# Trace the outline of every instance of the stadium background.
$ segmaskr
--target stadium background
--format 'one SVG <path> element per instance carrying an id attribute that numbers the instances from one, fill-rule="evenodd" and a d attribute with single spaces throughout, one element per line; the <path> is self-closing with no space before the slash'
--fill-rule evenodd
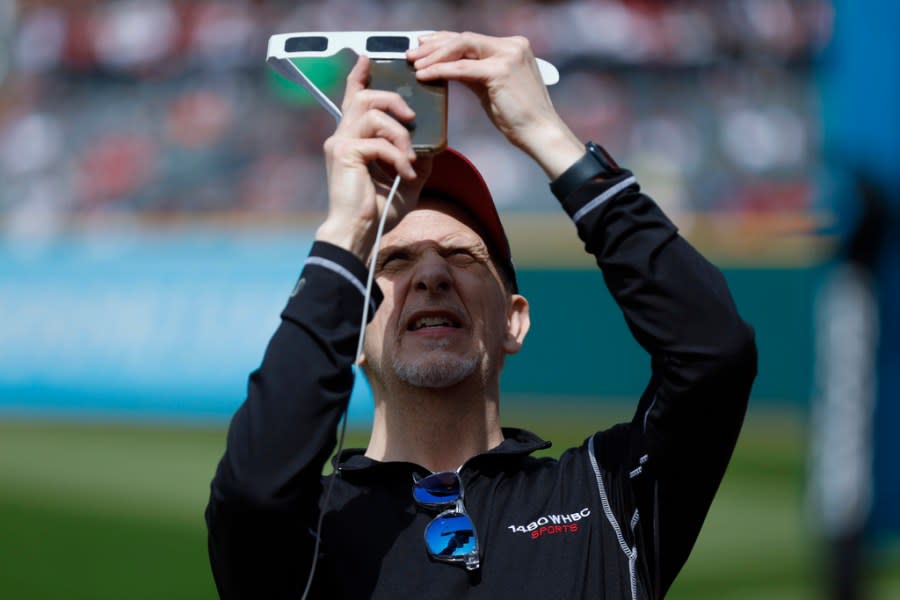
<path id="1" fill-rule="evenodd" d="M 194 598 L 215 596 L 206 561 L 202 513 L 228 416 L 241 401 L 247 373 L 255 367 L 301 264 L 325 201 L 320 147 L 334 123 L 309 97 L 269 71 L 264 62 L 266 38 L 273 33 L 310 30 L 443 28 L 529 36 L 537 54 L 559 66 L 563 81 L 551 91 L 555 104 L 579 136 L 601 142 L 636 173 L 690 240 L 723 268 L 744 316 L 756 327 L 761 360 L 747 427 L 693 557 L 673 589 L 671 598 L 811 598 L 821 596 L 815 532 L 804 499 L 806 427 L 812 371 L 812 307 L 816 276 L 831 243 L 818 232 L 831 218 L 817 204 L 821 118 L 814 74 L 816 59 L 832 35 L 833 11 L 825 0 L 477 2 L 380 2 L 164 1 L 20 2 L 0 1 L 0 501 L 0 596 L 12 598 Z M 510 362 L 503 381 L 505 421 L 534 429 L 555 442 L 554 452 L 617 420 L 630 418 L 630 403 L 645 383 L 649 362 L 632 340 L 566 219 L 547 193 L 543 174 L 501 140 L 463 89 L 451 90 L 450 140 L 484 169 L 509 230 L 523 291 L 531 298 L 536 321 L 525 350 Z M 870 567 L 877 598 L 900 597 L 899 554 L 887 550 Z M 309 63 L 307 72 L 337 99 L 349 59 Z M 353 443 L 365 445 L 370 406 L 365 387 L 358 388 L 350 411 Z"/>

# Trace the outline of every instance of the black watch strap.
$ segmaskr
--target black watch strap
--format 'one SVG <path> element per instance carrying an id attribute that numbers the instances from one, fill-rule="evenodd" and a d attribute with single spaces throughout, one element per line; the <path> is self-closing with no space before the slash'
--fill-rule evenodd
<path id="1" fill-rule="evenodd" d="M 620 174 L 622 170 L 606 150 L 589 140 L 585 145 L 587 151 L 584 155 L 549 185 L 552 192 L 561 202 L 584 183 L 598 176 L 611 177 Z"/>

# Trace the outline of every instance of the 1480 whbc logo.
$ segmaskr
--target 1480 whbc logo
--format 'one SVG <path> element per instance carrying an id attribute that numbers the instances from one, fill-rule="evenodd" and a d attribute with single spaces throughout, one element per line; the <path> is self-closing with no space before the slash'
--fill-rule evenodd
<path id="1" fill-rule="evenodd" d="M 579 511 L 565 514 L 549 514 L 542 516 L 526 525 L 510 525 L 506 526 L 514 533 L 528 533 L 532 539 L 537 539 L 545 535 L 552 535 L 566 533 L 576 533 L 579 529 L 579 522 L 584 519 L 590 516 L 591 512 L 589 508 L 585 507 Z"/>

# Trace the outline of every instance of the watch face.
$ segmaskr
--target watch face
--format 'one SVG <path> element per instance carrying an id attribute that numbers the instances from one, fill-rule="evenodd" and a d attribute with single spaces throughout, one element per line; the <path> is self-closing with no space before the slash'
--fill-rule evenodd
<path id="1" fill-rule="evenodd" d="M 606 170 L 611 173 L 617 173 L 622 170 L 616 162 L 606 150 L 602 147 L 590 142 L 587 146 L 589 151 Z"/>
<path id="2" fill-rule="evenodd" d="M 585 144 L 586 153 L 555 180 L 550 184 L 551 190 L 560 200 L 564 200 L 579 187 L 590 180 L 597 178 L 604 179 L 608 177 L 619 175 L 623 171 L 609 154 L 601 147 L 590 141 Z"/>

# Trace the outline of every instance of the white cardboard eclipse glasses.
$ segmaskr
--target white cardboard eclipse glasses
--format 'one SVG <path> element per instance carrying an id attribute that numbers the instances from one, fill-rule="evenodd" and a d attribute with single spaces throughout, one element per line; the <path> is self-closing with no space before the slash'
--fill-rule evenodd
<path id="1" fill-rule="evenodd" d="M 273 68 L 286 78 L 307 88 L 313 95 L 336 119 L 340 120 L 340 110 L 308 79 L 291 59 L 296 58 L 330 57 L 345 49 L 350 49 L 358 54 L 378 59 L 405 59 L 407 50 L 419 47 L 418 37 L 434 32 L 430 30 L 415 31 L 391 32 L 387 31 L 301 32 L 271 35 L 268 42 L 267 61 Z M 544 84 L 549 86 L 559 82 L 559 71 L 550 63 L 541 59 L 536 59 Z"/>

